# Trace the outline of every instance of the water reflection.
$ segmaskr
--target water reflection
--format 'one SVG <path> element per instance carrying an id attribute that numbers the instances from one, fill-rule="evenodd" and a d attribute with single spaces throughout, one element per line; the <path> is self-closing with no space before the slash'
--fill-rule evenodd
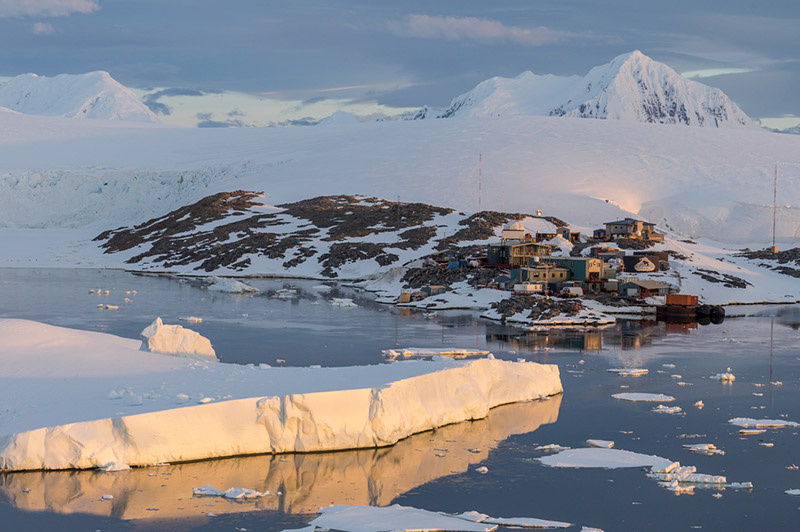
<path id="1" fill-rule="evenodd" d="M 438 478 L 467 471 L 473 465 L 486 459 L 491 449 L 512 435 L 528 433 L 557 420 L 561 401 L 560 395 L 547 400 L 501 406 L 493 409 L 485 419 L 451 425 L 413 436 L 386 448 L 329 453 L 265 455 L 198 462 L 110 473 L 91 471 L 8 473 L 0 475 L 0 499 L 22 510 L 55 512 L 64 514 L 86 513 L 130 520 L 160 518 L 191 517 L 211 512 L 217 514 L 246 512 L 260 510 L 276 510 L 287 513 L 314 513 L 321 507 L 331 504 L 386 505 L 403 493 Z M 192 498 L 192 488 L 209 483 L 220 489 L 239 486 L 269 492 L 273 495 L 252 501 L 240 502 L 215 498 Z M 113 500 L 102 500 L 102 495 L 113 495 Z"/>
<path id="2" fill-rule="evenodd" d="M 508 328 L 503 327 L 487 328 L 486 342 L 501 342 L 520 350 L 549 350 L 555 348 L 573 350 L 599 351 L 605 348 L 630 349 L 639 349 L 652 344 L 654 340 L 664 337 L 667 333 L 686 333 L 697 327 L 697 322 L 681 324 L 641 320 L 620 320 L 614 327 L 582 329 L 554 328 L 547 330 L 509 332 Z"/>

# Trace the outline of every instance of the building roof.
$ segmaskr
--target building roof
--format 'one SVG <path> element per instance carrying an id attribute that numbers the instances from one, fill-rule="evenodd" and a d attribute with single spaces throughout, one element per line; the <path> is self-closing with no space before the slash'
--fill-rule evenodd
<path id="1" fill-rule="evenodd" d="M 503 230 L 524 231 L 522 232 L 526 231 L 524 225 L 519 221 L 517 221 L 512 223 L 505 226 Z"/>
<path id="2" fill-rule="evenodd" d="M 653 226 L 653 228 L 656 224 L 649 222 L 644 221 L 631 218 L 625 218 L 624 220 L 620 220 L 608 222 L 605 222 L 604 225 L 633 225 L 638 222 L 640 222 L 644 225 Z"/>
<path id="3" fill-rule="evenodd" d="M 623 286 L 629 284 L 637 285 L 641 288 L 648 290 L 654 290 L 662 288 L 669 288 L 669 284 L 657 281 L 647 280 L 638 280 L 634 281 L 629 281 L 624 283 Z"/>

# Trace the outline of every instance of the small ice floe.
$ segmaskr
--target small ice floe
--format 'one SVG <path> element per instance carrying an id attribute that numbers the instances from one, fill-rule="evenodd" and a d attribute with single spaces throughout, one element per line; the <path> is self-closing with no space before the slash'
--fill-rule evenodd
<path id="1" fill-rule="evenodd" d="M 183 393 L 180 393 L 176 395 L 176 401 L 178 404 L 182 404 L 188 402 L 189 398 L 189 396 Z"/>
<path id="2" fill-rule="evenodd" d="M 107 310 L 115 310 L 119 309 L 119 306 L 113 305 L 109 305 L 107 304 L 103 307 Z"/>
<path id="3" fill-rule="evenodd" d="M 744 435 L 754 435 L 766 433 L 766 429 L 741 429 L 740 431 L 739 429 L 739 434 Z"/>
<path id="4" fill-rule="evenodd" d="M 320 292 L 327 292 L 333 289 L 331 288 L 333 287 L 326 285 L 316 285 L 312 287 L 314 288 L 313 289 Z"/>
<path id="5" fill-rule="evenodd" d="M 693 386 L 693 383 L 686 382 L 682 381 L 680 381 L 676 383 L 678 386 Z"/>
<path id="6" fill-rule="evenodd" d="M 198 487 L 194 487 L 192 491 L 194 497 L 221 497 L 229 499 L 252 499 L 264 497 L 270 493 L 269 491 L 261 492 L 251 489 L 236 487 L 229 488 L 223 491 L 217 489 L 210 485 L 205 485 Z"/>
<path id="7" fill-rule="evenodd" d="M 242 282 L 233 279 L 214 276 L 210 278 L 211 284 L 206 288 L 210 291 L 229 293 L 257 293 L 259 290 Z"/>
<path id="8" fill-rule="evenodd" d="M 572 523 L 552 521 L 535 518 L 523 517 L 512 518 L 492 517 L 475 511 L 471 511 L 460 514 L 453 515 L 453 517 L 476 523 L 483 523 L 497 525 L 512 528 L 567 528 L 572 526 Z"/>
<path id="9" fill-rule="evenodd" d="M 110 472 L 125 471 L 131 469 L 127 464 L 119 462 L 111 462 L 103 466 L 97 468 L 104 472 Z"/>
<path id="10" fill-rule="evenodd" d="M 437 316 L 437 312 L 433 311 L 431 312 L 423 312 L 422 315 L 424 319 L 432 319 L 436 317 Z"/>
<path id="11" fill-rule="evenodd" d="M 332 306 L 342 308 L 346 308 L 357 307 L 358 305 L 354 303 L 352 299 L 348 298 L 333 298 L 331 304 Z"/>
<path id="12" fill-rule="evenodd" d="M 717 448 L 714 444 L 706 443 L 700 443 L 698 444 L 684 444 L 683 447 L 689 451 L 709 455 L 723 455 L 726 453 L 724 451 Z"/>
<path id="13" fill-rule="evenodd" d="M 705 406 L 702 400 L 700 400 L 692 405 L 699 409 L 701 409 Z"/>
<path id="14" fill-rule="evenodd" d="M 800 469 L 800 466 L 796 465 L 797 464 L 793 464 L 791 465 L 786 467 L 787 470 L 796 470 Z"/>
<path id="15" fill-rule="evenodd" d="M 198 404 L 207 404 L 214 401 L 214 399 L 209 397 L 204 397 L 198 401 L 197 400 Z"/>
<path id="16" fill-rule="evenodd" d="M 606 440 L 590 439 L 586 439 L 586 443 L 589 447 L 600 448 L 612 448 L 615 443 L 614 441 Z"/>
<path id="17" fill-rule="evenodd" d="M 485 474 L 489 471 L 487 467 L 486 466 L 483 466 L 476 468 L 475 471 L 481 474 Z"/>
<path id="18" fill-rule="evenodd" d="M 611 396 L 616 399 L 634 402 L 670 402 L 675 400 L 675 398 L 671 396 L 663 394 L 641 393 L 618 393 Z"/>
<path id="19" fill-rule="evenodd" d="M 730 424 L 746 428 L 777 428 L 800 427 L 800 423 L 786 420 L 764 419 L 757 420 L 750 418 L 734 418 L 729 420 Z"/>
<path id="20" fill-rule="evenodd" d="M 604 532 L 602 529 L 598 528 L 582 526 L 581 530 L 578 532 Z"/>
<path id="21" fill-rule="evenodd" d="M 319 516 L 309 523 L 317 529 L 326 529 L 363 532 L 376 530 L 395 530 L 399 531 L 422 530 L 477 532 L 489 532 L 495 530 L 498 525 L 521 528 L 566 528 L 572 526 L 571 523 L 552 521 L 528 517 L 506 518 L 496 518 L 473 511 L 455 515 L 396 505 L 385 507 L 333 505 L 319 509 Z"/>
<path id="22" fill-rule="evenodd" d="M 218 515 L 212 512 L 209 512 L 204 515 L 207 517 L 215 517 Z"/>
<path id="23" fill-rule="evenodd" d="M 727 478 L 723 476 L 712 475 L 697 473 L 695 466 L 683 466 L 678 462 L 672 462 L 665 467 L 653 467 L 647 476 L 658 481 L 664 487 L 673 491 L 678 491 L 682 485 L 687 484 L 704 487 L 723 487 L 737 489 L 752 489 L 752 483 L 748 482 L 734 483 L 728 483 Z"/>
<path id="24" fill-rule="evenodd" d="M 752 395 L 758 397 L 763 397 L 764 394 L 762 393 L 757 392 L 753 392 Z"/>
<path id="25" fill-rule="evenodd" d="M 770 385 L 777 386 L 781 386 L 784 384 L 780 381 L 770 381 Z"/>
<path id="26" fill-rule="evenodd" d="M 651 411 L 656 413 L 678 415 L 683 413 L 682 409 L 677 406 L 668 407 L 664 405 L 659 404 L 657 407 L 652 409 Z"/>
<path id="27" fill-rule="evenodd" d="M 671 375 L 672 380 L 673 379 L 678 380 L 682 379 L 682 375 L 676 374 Z"/>
<path id="28" fill-rule="evenodd" d="M 127 303 L 132 303 L 132 300 L 126 297 L 125 299 L 124 297 L 124 302 Z"/>
<path id="29" fill-rule="evenodd" d="M 286 360 L 282 359 L 276 359 L 276 363 L 279 364 L 285 364 L 286 362 Z"/>
<path id="30" fill-rule="evenodd" d="M 662 364 L 662 367 L 669 369 L 673 369 L 677 366 L 674 364 Z"/>
<path id="31" fill-rule="evenodd" d="M 648 374 L 648 370 L 641 368 L 614 368 L 610 369 L 607 369 L 608 372 L 612 372 L 624 377 L 638 377 L 643 375 Z"/>
<path id="32" fill-rule="evenodd" d="M 109 494 L 104 494 L 102 495 L 101 496 L 101 500 L 111 500 L 115 497 L 113 495 Z"/>
<path id="33" fill-rule="evenodd" d="M 728 337 L 726 337 L 721 339 L 722 342 L 733 343 L 739 343 L 740 341 L 736 339 Z"/>
<path id="34" fill-rule="evenodd" d="M 715 493 L 711 496 L 717 499 L 722 498 L 722 494 L 720 493 Z"/>
<path id="35" fill-rule="evenodd" d="M 203 320 L 203 318 L 194 316 L 189 316 L 187 317 L 178 317 L 179 321 L 186 321 L 189 323 L 201 323 Z"/>
<path id="36" fill-rule="evenodd" d="M 549 444 L 536 447 L 534 450 L 546 451 L 551 452 L 558 452 L 568 450 L 572 448 L 556 444 Z"/>
<path id="37" fill-rule="evenodd" d="M 725 373 L 719 373 L 711 376 L 710 378 L 714 380 L 718 380 L 724 383 L 730 383 L 735 381 L 735 376 L 731 373 L 727 372 Z"/>
<path id="38" fill-rule="evenodd" d="M 141 338 L 142 342 L 140 350 L 213 362 L 218 362 L 215 352 L 209 340 L 196 332 L 178 325 L 164 325 L 159 316 L 153 323 L 141 332 Z"/>
<path id="39" fill-rule="evenodd" d="M 98 304 L 97 307 L 98 308 L 102 309 L 103 307 L 104 309 L 104 305 L 101 303 L 102 304 Z"/>
<path id="40" fill-rule="evenodd" d="M 284 289 L 286 288 L 277 290 L 274 296 L 275 298 L 285 300 L 294 298 L 297 294 L 297 291 L 293 289 Z"/>
<path id="41" fill-rule="evenodd" d="M 774 443 L 768 442 L 762 442 L 758 445 L 765 447 L 774 447 Z"/>
<path id="42" fill-rule="evenodd" d="M 800 489 L 790 489 L 785 491 L 786 494 L 796 496 L 800 496 Z"/>
<path id="43" fill-rule="evenodd" d="M 445 356 L 455 358 L 463 358 L 469 356 L 476 356 L 489 355 L 491 351 L 459 348 L 424 348 L 410 347 L 408 348 L 382 350 L 382 356 L 388 359 L 393 360 L 399 358 L 413 358 L 439 356 Z"/>
<path id="44" fill-rule="evenodd" d="M 110 293 L 110 291 L 109 290 L 105 290 L 104 293 L 104 295 L 109 295 Z"/>

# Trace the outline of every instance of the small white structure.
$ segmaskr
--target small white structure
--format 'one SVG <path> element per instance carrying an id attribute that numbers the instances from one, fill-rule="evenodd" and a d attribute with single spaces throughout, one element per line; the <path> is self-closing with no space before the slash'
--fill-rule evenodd
<path id="1" fill-rule="evenodd" d="M 159 316 L 153 323 L 141 332 L 141 338 L 142 342 L 140 350 L 209 361 L 218 362 L 215 352 L 209 340 L 196 332 L 178 325 L 164 325 Z"/>
<path id="2" fill-rule="evenodd" d="M 525 235 L 525 226 L 519 221 L 506 225 L 503 229 L 502 232 L 502 240 L 522 240 Z"/>

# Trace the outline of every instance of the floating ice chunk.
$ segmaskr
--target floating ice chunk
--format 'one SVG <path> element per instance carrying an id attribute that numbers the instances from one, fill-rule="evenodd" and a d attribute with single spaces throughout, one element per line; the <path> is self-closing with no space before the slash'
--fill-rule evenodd
<path id="1" fill-rule="evenodd" d="M 746 435 L 753 435 L 762 434 L 766 432 L 766 429 L 741 429 L 740 431 L 739 429 L 739 434 Z"/>
<path id="2" fill-rule="evenodd" d="M 276 291 L 275 298 L 281 299 L 285 300 L 294 298 L 297 294 L 297 291 L 293 289 L 280 289 Z"/>
<path id="3" fill-rule="evenodd" d="M 331 303 L 333 307 L 348 308 L 353 307 L 357 307 L 358 305 L 354 303 L 352 299 L 348 298 L 333 298 Z"/>
<path id="4" fill-rule="evenodd" d="M 190 323 L 201 323 L 204 319 L 200 317 L 191 316 L 187 316 L 189 317 L 178 317 L 179 321 L 186 321 Z"/>
<path id="5" fill-rule="evenodd" d="M 207 289 L 211 291 L 230 293 L 257 293 L 259 290 L 240 281 L 228 278 L 223 278 L 214 276 L 211 279 L 212 284 L 209 285 Z"/>
<path id="6" fill-rule="evenodd" d="M 604 532 L 602 529 L 590 527 L 583 526 L 580 531 L 581 532 Z"/>
<path id="7" fill-rule="evenodd" d="M 193 488 L 193 496 L 198 497 L 221 497 L 229 499 L 251 499 L 264 497 L 269 494 L 269 491 L 261 492 L 251 489 L 236 487 L 229 488 L 223 491 L 217 489 L 210 485 L 205 485 L 203 486 Z"/>
<path id="8" fill-rule="evenodd" d="M 141 336 L 142 341 L 141 350 L 208 361 L 217 362 L 217 358 L 209 340 L 198 333 L 178 325 L 164 325 L 160 317 L 142 331 Z"/>
<path id="9" fill-rule="evenodd" d="M 784 384 L 780 381 L 770 381 L 770 384 L 774 386 L 781 386 Z"/>
<path id="10" fill-rule="evenodd" d="M 608 440 L 588 439 L 585 443 L 591 447 L 600 448 L 612 448 L 616 442 Z"/>
<path id="11" fill-rule="evenodd" d="M 709 455 L 716 454 L 723 455 L 726 453 L 722 450 L 718 449 L 715 445 L 708 443 L 701 443 L 699 444 L 685 444 L 682 446 L 692 452 L 695 452 Z"/>
<path id="12" fill-rule="evenodd" d="M 729 423 L 738 426 L 746 428 L 775 428 L 796 427 L 800 427 L 800 423 L 786 420 L 764 419 L 758 420 L 750 418 L 734 418 L 729 420 Z"/>
<path id="13" fill-rule="evenodd" d="M 762 442 L 758 445 L 765 447 L 773 447 L 774 445 L 774 443 Z"/>
<path id="14" fill-rule="evenodd" d="M 800 466 L 796 465 L 797 464 L 793 464 L 791 465 L 786 467 L 787 470 L 796 470 L 800 469 Z"/>
<path id="15" fill-rule="evenodd" d="M 648 374 L 648 370 L 640 368 L 614 368 L 606 370 L 609 372 L 616 373 L 621 376 L 626 377 L 636 377 Z"/>
<path id="16" fill-rule="evenodd" d="M 119 309 L 119 306 L 111 305 L 106 304 L 104 308 L 107 310 L 115 310 Z"/>
<path id="17" fill-rule="evenodd" d="M 650 411 L 663 414 L 670 414 L 674 415 L 681 414 L 683 409 L 677 406 L 668 407 L 660 404 L 656 407 Z"/>
<path id="18" fill-rule="evenodd" d="M 726 382 L 730 383 L 735 381 L 735 376 L 731 373 L 728 372 L 724 373 L 719 373 L 711 376 L 710 378 L 716 380 L 718 380 L 722 382 Z"/>
<path id="19" fill-rule="evenodd" d="M 442 531 L 489 532 L 495 529 L 497 525 L 473 522 L 453 516 L 445 515 L 435 512 L 397 505 L 385 507 L 334 505 L 319 509 L 321 515 L 309 523 L 319 528 L 339 530 L 346 532 L 374 532 L 390 530 L 397 531 L 430 530 Z"/>
<path id="20" fill-rule="evenodd" d="M 489 471 L 487 467 L 486 466 L 483 466 L 476 468 L 475 471 L 481 474 L 485 474 Z"/>
<path id="21" fill-rule="evenodd" d="M 536 518 L 522 517 L 511 518 L 493 517 L 475 511 L 471 511 L 460 514 L 453 515 L 453 517 L 476 523 L 482 523 L 491 524 L 514 528 L 567 528 L 572 526 L 572 523 L 545 520 Z"/>
<path id="22" fill-rule="evenodd" d="M 648 455 L 617 449 L 595 448 L 581 448 L 562 451 L 556 454 L 535 458 L 545 465 L 563 468 L 606 468 L 611 469 L 637 467 L 653 467 L 662 469 L 672 464 L 670 460 L 653 455 Z"/>
<path id="23" fill-rule="evenodd" d="M 331 288 L 333 287 L 326 285 L 315 285 L 314 287 L 313 285 L 313 289 L 322 292 L 327 292 L 333 289 Z"/>
<path id="24" fill-rule="evenodd" d="M 786 494 L 796 496 L 800 496 L 800 489 L 790 489 L 785 491 Z"/>
<path id="25" fill-rule="evenodd" d="M 208 397 L 204 397 L 197 402 L 200 404 L 206 404 L 212 402 L 213 402 L 213 398 Z"/>
<path id="26" fill-rule="evenodd" d="M 676 374 L 671 375 L 671 378 L 674 379 L 678 380 L 682 379 L 682 375 Z"/>
<path id="27" fill-rule="evenodd" d="M 673 369 L 677 366 L 674 364 L 662 364 L 662 367 L 669 369 Z"/>
<path id="28" fill-rule="evenodd" d="M 700 400 L 692 405 L 699 409 L 702 409 L 704 406 L 704 404 L 702 400 Z"/>
<path id="29" fill-rule="evenodd" d="M 715 493 L 711 496 L 717 499 L 722 498 L 722 494 L 720 493 Z"/>
<path id="30" fill-rule="evenodd" d="M 550 451 L 557 452 L 572 449 L 569 447 L 563 446 L 556 444 L 550 444 L 546 445 L 535 447 L 535 450 Z"/>
<path id="31" fill-rule="evenodd" d="M 405 358 L 439 356 L 446 356 L 454 358 L 462 358 L 470 356 L 490 355 L 490 351 L 461 348 L 426 348 L 410 347 L 408 348 L 382 350 L 382 356 L 388 359 L 396 359 L 401 357 Z"/>
<path id="32" fill-rule="evenodd" d="M 131 469 L 127 464 L 119 462 L 111 462 L 97 469 L 105 472 L 109 472 L 124 471 Z"/>
<path id="33" fill-rule="evenodd" d="M 101 500 L 111 500 L 114 498 L 113 495 L 109 494 L 104 494 L 102 495 L 101 496 Z"/>
<path id="34" fill-rule="evenodd" d="M 675 398 L 671 396 L 663 394 L 641 393 L 619 393 L 611 395 L 613 398 L 621 400 L 636 402 L 670 402 L 675 400 Z"/>

